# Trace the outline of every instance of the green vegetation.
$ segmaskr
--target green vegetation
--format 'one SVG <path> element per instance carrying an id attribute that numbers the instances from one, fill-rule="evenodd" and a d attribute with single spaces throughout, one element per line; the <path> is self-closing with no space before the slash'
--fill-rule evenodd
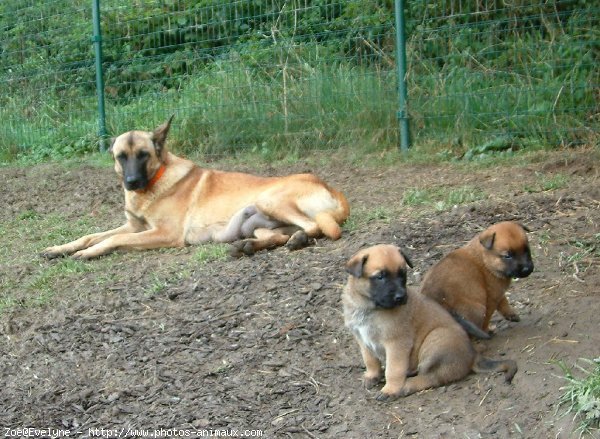
<path id="1" fill-rule="evenodd" d="M 484 199 L 486 196 L 485 192 L 471 186 L 461 186 L 463 187 L 451 188 L 440 187 L 430 188 L 410 188 L 405 191 L 402 200 L 403 206 L 416 206 L 429 204 L 434 206 L 436 210 L 441 211 L 446 210 L 455 205 L 459 205 Z"/>
<path id="2" fill-rule="evenodd" d="M 538 173 L 536 176 L 539 181 L 533 186 L 529 185 L 525 186 L 525 191 L 533 193 L 536 192 L 552 191 L 566 187 L 569 179 L 566 175 L 558 173 L 559 174 L 552 174 L 550 175 Z"/>
<path id="3" fill-rule="evenodd" d="M 134 128 L 151 129 L 174 112 L 176 116 L 171 142 L 176 151 L 190 155 L 227 155 L 250 152 L 267 160 L 302 156 L 307 150 L 345 148 L 376 151 L 396 148 L 398 141 L 393 2 L 357 0 L 338 2 L 329 0 L 232 2 L 216 0 L 147 1 L 130 8 L 114 0 L 102 1 L 102 22 L 108 133 L 115 134 Z M 600 38 L 600 9 L 585 0 L 555 1 L 496 8 L 465 1 L 458 14 L 451 2 L 410 2 L 407 11 L 409 104 L 414 144 L 442 151 L 440 156 L 473 160 L 530 149 L 598 142 L 598 105 L 591 87 L 600 81 L 596 46 Z M 0 118 L 0 163 L 14 160 L 31 161 L 69 157 L 97 150 L 97 124 L 90 5 L 86 0 L 58 0 L 30 3 L 9 0 L 0 3 Z"/>
<path id="4" fill-rule="evenodd" d="M 99 294 L 110 295 L 114 288 L 121 295 L 120 284 L 136 285 L 148 296 L 164 295 L 175 282 L 180 283 L 192 277 L 193 271 L 198 265 L 228 259 L 227 245 L 211 244 L 195 247 L 189 258 L 181 258 L 182 249 L 162 249 L 146 252 L 113 253 L 91 261 L 79 261 L 67 257 L 48 261 L 39 255 L 45 247 L 70 241 L 83 235 L 118 225 L 120 217 L 112 218 L 116 223 L 99 222 L 98 217 L 87 213 L 76 220 L 53 214 L 41 214 L 33 210 L 24 210 L 14 218 L 0 223 L 0 238 L 4 244 L 0 248 L 0 315 L 16 308 L 30 308 L 68 300 L 77 300 L 80 294 Z M 122 264 L 130 264 L 131 270 L 114 269 Z M 104 218 L 111 218 L 110 214 L 101 209 L 98 213 Z M 24 271 L 14 270 L 9 267 L 32 267 Z M 138 280 L 132 282 L 132 276 Z"/>
<path id="5" fill-rule="evenodd" d="M 567 265 L 575 265 L 577 273 L 578 271 L 584 272 L 591 264 L 592 259 L 600 257 L 600 232 L 587 239 L 582 239 L 582 238 L 569 242 L 570 246 L 573 248 L 574 252 L 570 254 L 566 257 L 566 261 Z"/>
<path id="6" fill-rule="evenodd" d="M 229 244 L 208 243 L 200 246 L 198 248 L 193 255 L 192 259 L 196 262 L 203 264 L 212 262 L 217 261 L 222 261 L 228 259 L 229 255 Z"/>
<path id="7" fill-rule="evenodd" d="M 583 374 L 583 378 L 576 377 L 572 369 L 568 367 L 562 362 L 557 363 L 564 373 L 564 377 L 568 384 L 561 389 L 565 391 L 560 400 L 560 404 L 567 407 L 567 413 L 573 413 L 578 423 L 578 430 L 580 435 L 597 433 L 600 429 L 600 358 L 592 360 L 586 359 L 580 359 L 589 366 L 585 366 L 576 365 L 576 369 Z"/>
<path id="8" fill-rule="evenodd" d="M 343 224 L 343 230 L 348 232 L 357 230 L 364 225 L 375 222 L 389 223 L 395 214 L 392 209 L 384 207 L 375 207 L 377 208 L 367 209 L 362 208 L 352 209 L 350 216 Z"/>

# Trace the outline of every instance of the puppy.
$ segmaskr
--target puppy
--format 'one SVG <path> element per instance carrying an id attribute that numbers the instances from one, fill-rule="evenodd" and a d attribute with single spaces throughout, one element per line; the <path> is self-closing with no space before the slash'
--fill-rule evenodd
<path id="1" fill-rule="evenodd" d="M 425 275 L 420 292 L 443 305 L 471 335 L 481 338 L 489 338 L 488 332 L 490 320 L 496 309 L 508 320 L 517 322 L 520 318 L 508 302 L 505 293 L 510 285 L 512 278 L 525 278 L 533 272 L 534 268 L 525 228 L 517 222 L 500 222 L 490 227 L 471 240 L 468 244 L 448 254 Z"/>
<path id="2" fill-rule="evenodd" d="M 426 389 L 439 386 L 462 379 L 472 371 L 505 371 L 505 381 L 510 383 L 517 370 L 516 364 L 513 360 L 493 361 L 479 356 L 472 347 L 468 336 L 458 323 L 439 305 L 425 296 L 406 288 L 406 266 L 412 266 L 411 262 L 397 247 L 390 245 L 378 245 L 358 252 L 346 263 L 346 271 L 350 274 L 342 295 L 345 323 L 357 340 L 366 368 L 363 381 L 368 389 L 374 386 L 382 379 L 382 364 L 385 364 L 385 385 L 377 396 L 378 400 L 404 396 Z"/>

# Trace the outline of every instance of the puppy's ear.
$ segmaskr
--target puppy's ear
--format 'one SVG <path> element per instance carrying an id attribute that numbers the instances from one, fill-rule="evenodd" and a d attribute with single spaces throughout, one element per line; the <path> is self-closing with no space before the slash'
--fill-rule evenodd
<path id="1" fill-rule="evenodd" d="M 410 258 L 407 254 L 402 248 L 398 247 L 400 253 L 403 257 L 405 260 L 407 265 L 411 268 L 413 268 L 413 264 Z"/>
<path id="2" fill-rule="evenodd" d="M 174 117 L 174 113 L 168 120 L 168 121 L 164 123 L 155 129 L 152 134 L 152 139 L 157 154 L 160 158 L 166 142 L 167 135 L 169 131 L 172 121 Z"/>
<path id="3" fill-rule="evenodd" d="M 487 250 L 491 250 L 493 247 L 495 239 L 496 233 L 494 232 L 485 232 L 480 235 L 480 242 Z"/>
<path id="4" fill-rule="evenodd" d="M 353 276 L 358 278 L 362 277 L 364 266 L 368 258 L 368 255 L 357 254 L 350 259 L 346 264 L 345 271 Z"/>

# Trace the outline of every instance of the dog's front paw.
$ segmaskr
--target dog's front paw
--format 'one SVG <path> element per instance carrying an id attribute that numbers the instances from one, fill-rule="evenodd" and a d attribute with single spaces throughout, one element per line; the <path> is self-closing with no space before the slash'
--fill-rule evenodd
<path id="1" fill-rule="evenodd" d="M 294 233 L 286 243 L 286 247 L 290 250 L 298 250 L 308 246 L 309 242 L 308 235 L 303 230 L 299 230 Z"/>
<path id="2" fill-rule="evenodd" d="M 505 316 L 505 319 L 514 322 L 518 322 L 520 321 L 520 317 L 515 313 L 516 314 L 510 314 Z"/>
<path id="3" fill-rule="evenodd" d="M 384 393 L 383 391 L 379 391 L 375 397 L 375 399 L 382 402 L 389 401 L 397 399 L 400 395 L 396 394 L 392 394 Z"/>
<path id="4" fill-rule="evenodd" d="M 364 388 L 369 389 L 371 389 L 377 385 L 378 385 L 381 380 L 381 376 L 367 376 L 366 373 L 363 379 L 363 384 Z"/>
<path id="5" fill-rule="evenodd" d="M 73 254 L 71 257 L 76 260 L 89 260 L 98 256 L 100 255 L 95 252 L 91 251 L 89 249 L 87 250 L 81 250 Z"/>
<path id="6" fill-rule="evenodd" d="M 395 389 L 397 388 L 392 388 L 386 384 L 376 396 L 375 398 L 379 401 L 386 401 L 396 399 L 405 396 L 404 391 L 403 393 L 404 388 Z"/>
<path id="7" fill-rule="evenodd" d="M 52 259 L 60 257 L 65 256 L 67 253 L 61 250 L 60 246 L 52 246 L 54 247 L 49 247 L 43 250 L 40 254 L 40 256 L 41 256 L 48 259 Z"/>

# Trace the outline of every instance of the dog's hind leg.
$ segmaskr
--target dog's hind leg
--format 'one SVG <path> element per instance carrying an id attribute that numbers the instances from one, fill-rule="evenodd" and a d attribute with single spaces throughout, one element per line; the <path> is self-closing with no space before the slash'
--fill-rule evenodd
<path id="1" fill-rule="evenodd" d="M 469 374 L 475 354 L 466 335 L 457 328 L 456 333 L 448 333 L 448 328 L 437 328 L 430 332 L 421 345 L 419 352 L 418 374 L 407 379 L 400 393 L 405 396 L 427 389 L 444 385 L 461 379 Z"/>
<path id="2" fill-rule="evenodd" d="M 290 240 L 290 236 L 297 230 L 297 227 L 291 226 L 285 226 L 270 230 L 272 229 L 259 228 L 254 231 L 255 238 L 247 239 L 232 243 L 232 247 L 231 256 L 238 257 L 245 255 L 249 256 L 260 250 L 269 249 L 284 245 Z"/>
<path id="3" fill-rule="evenodd" d="M 299 230 L 290 236 L 289 240 L 284 243 L 291 250 L 296 250 L 307 246 L 309 242 L 309 238 L 314 238 L 324 235 L 318 221 L 312 219 L 298 208 L 295 203 L 290 202 L 273 205 L 266 203 L 257 205 L 258 208 L 267 216 L 285 224 L 296 226 Z M 318 213 L 317 217 L 319 221 L 327 215 L 323 213 Z M 339 225 L 331 218 L 331 219 L 339 229 Z M 327 235 L 332 239 L 337 239 L 336 237 Z"/>

